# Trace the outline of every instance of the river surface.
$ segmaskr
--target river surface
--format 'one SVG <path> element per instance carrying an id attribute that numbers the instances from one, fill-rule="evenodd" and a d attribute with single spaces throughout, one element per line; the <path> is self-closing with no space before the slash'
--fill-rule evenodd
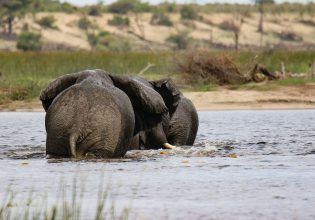
<path id="1" fill-rule="evenodd" d="M 11 209 L 11 217 L 24 210 L 36 210 L 53 206 L 65 202 L 72 208 L 79 207 L 80 213 L 72 219 L 95 219 L 96 210 L 101 198 L 106 198 L 104 209 L 108 219 L 118 219 L 126 217 L 132 219 L 315 219 L 315 110 L 289 110 L 285 111 L 223 111 L 199 112 L 200 125 L 195 145 L 174 150 L 129 151 L 123 159 L 78 161 L 70 160 L 45 160 L 45 138 L 44 113 L 0 113 L 0 209 L 5 205 L 7 214 Z"/>

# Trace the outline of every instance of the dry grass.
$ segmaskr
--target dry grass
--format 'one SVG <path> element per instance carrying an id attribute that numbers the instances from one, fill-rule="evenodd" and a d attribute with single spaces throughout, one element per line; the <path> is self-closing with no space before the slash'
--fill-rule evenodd
<path id="1" fill-rule="evenodd" d="M 219 55 L 215 55 L 207 50 L 192 50 L 181 54 L 175 61 L 175 67 L 177 72 L 184 74 L 186 79 L 186 83 L 193 84 L 197 83 L 206 84 L 217 84 L 221 85 L 230 84 L 241 84 L 247 81 L 246 77 L 242 74 L 237 66 L 233 60 L 231 56 L 225 55 L 223 54 Z"/>

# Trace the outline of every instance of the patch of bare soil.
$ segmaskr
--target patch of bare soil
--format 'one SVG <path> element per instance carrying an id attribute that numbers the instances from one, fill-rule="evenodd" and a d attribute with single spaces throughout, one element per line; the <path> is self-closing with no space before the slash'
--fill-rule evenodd
<path id="1" fill-rule="evenodd" d="M 252 110 L 273 109 L 315 109 L 315 83 L 311 83 L 303 86 L 294 86 L 280 87 L 276 90 L 268 91 L 244 90 L 229 90 L 223 87 L 219 88 L 217 91 L 201 92 L 186 92 L 183 94 L 191 100 L 192 100 L 198 111 L 213 110 L 247 110 L 254 109 Z M 0 105 L 0 111 L 43 111 L 40 100 L 35 100 L 28 101 L 15 101 Z"/>
<path id="2" fill-rule="evenodd" d="M 242 90 L 229 90 L 221 87 L 218 91 L 204 92 L 192 92 L 184 93 L 185 96 L 192 100 L 194 104 L 199 111 L 206 110 L 225 110 L 260 109 L 315 109 L 315 84 L 308 84 L 303 86 L 296 86 L 280 87 L 276 90 L 268 91 Z"/>
<path id="3" fill-rule="evenodd" d="M 5 103 L 0 105 L 0 111 L 5 112 L 19 111 L 22 112 L 37 112 L 44 111 L 44 109 L 43 109 L 40 101 L 36 99 L 32 100 L 16 101 L 14 101 Z"/>

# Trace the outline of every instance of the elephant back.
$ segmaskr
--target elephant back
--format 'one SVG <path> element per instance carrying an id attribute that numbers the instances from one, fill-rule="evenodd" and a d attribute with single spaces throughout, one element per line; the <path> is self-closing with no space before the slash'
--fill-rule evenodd
<path id="1" fill-rule="evenodd" d="M 83 156 L 87 153 L 91 153 L 98 157 L 116 157 L 123 156 L 126 152 L 128 146 L 133 134 L 134 126 L 134 115 L 131 103 L 127 95 L 112 85 L 109 84 L 100 86 L 89 82 L 85 82 L 71 86 L 56 97 L 47 112 L 45 121 L 47 134 L 46 148 L 47 154 L 71 156 L 71 141 L 73 141 L 75 150 L 78 156 Z"/>

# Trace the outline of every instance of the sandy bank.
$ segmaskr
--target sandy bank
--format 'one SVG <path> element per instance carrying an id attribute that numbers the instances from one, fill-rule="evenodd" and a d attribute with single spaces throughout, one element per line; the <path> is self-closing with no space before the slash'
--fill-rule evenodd
<path id="1" fill-rule="evenodd" d="M 198 111 L 213 110 L 251 110 L 274 109 L 315 109 L 315 84 L 308 84 L 303 86 L 287 87 L 281 87 L 276 90 L 270 91 L 240 90 L 229 90 L 224 88 L 220 88 L 216 91 L 202 92 L 185 92 L 184 95 L 193 101 Z M 43 111 L 40 100 L 29 100 L 27 101 L 16 101 L 0 105 L 0 111 Z"/>

